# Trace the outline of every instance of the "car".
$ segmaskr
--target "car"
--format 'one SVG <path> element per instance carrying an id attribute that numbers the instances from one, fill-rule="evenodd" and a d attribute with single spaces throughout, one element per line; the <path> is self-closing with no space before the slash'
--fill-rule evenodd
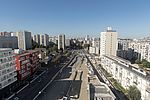
<path id="1" fill-rule="evenodd" d="M 13 100 L 19 100 L 19 97 L 14 97 Z"/>

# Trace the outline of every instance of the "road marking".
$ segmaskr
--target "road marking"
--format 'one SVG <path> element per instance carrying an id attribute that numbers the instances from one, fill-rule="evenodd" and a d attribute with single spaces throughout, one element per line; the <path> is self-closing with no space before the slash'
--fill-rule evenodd
<path id="1" fill-rule="evenodd" d="M 14 92 L 11 96 L 4 100 L 8 100 L 12 98 L 15 94 Z"/>
<path id="2" fill-rule="evenodd" d="M 33 82 L 42 75 L 47 71 L 45 71 L 43 72 L 30 82 L 31 84 Z M 26 85 L 18 91 L 16 93 L 18 94 L 19 93 L 28 86 L 29 86 L 29 83 Z M 14 92 L 11 96 L 6 99 L 7 100 L 11 99 L 14 95 L 15 97 L 15 93 Z"/>
<path id="3" fill-rule="evenodd" d="M 66 67 L 69 66 L 69 65 L 74 58 L 74 56 L 70 61 L 61 68 L 52 78 L 50 82 L 49 81 L 47 85 L 46 83 L 46 86 L 40 91 L 41 93 L 39 93 L 32 99 L 35 100 L 36 100 L 40 94 L 51 84 L 55 78 L 60 72 L 62 70 Z"/>
<path id="4" fill-rule="evenodd" d="M 29 82 L 27 85 L 22 88 L 18 91 L 16 92 L 17 94 L 27 87 L 28 85 L 29 87 Z"/>
<path id="5" fill-rule="evenodd" d="M 43 72 L 30 82 L 31 83 L 32 83 L 38 78 L 46 72 L 45 70 L 44 72 Z"/>

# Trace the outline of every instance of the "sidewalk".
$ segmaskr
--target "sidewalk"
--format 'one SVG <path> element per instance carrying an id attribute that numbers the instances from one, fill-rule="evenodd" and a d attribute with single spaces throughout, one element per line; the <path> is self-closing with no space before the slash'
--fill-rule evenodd
<path id="1" fill-rule="evenodd" d="M 88 75 L 87 77 L 88 73 L 88 70 L 86 64 L 85 66 L 85 61 L 84 61 L 80 68 L 80 70 L 84 71 L 83 72 L 81 80 L 82 79 L 81 89 L 79 97 L 79 100 L 88 100 L 88 96 L 89 98 L 88 94 L 89 96 L 87 88 L 88 86 Z"/>

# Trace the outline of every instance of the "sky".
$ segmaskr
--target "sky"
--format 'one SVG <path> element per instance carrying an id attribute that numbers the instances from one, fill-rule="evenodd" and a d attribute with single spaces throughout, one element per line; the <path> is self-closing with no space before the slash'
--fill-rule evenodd
<path id="1" fill-rule="evenodd" d="M 113 29 L 117 31 L 119 35 L 119 37 L 126 38 L 139 38 L 143 37 L 150 36 L 150 0 L 0 0 L 0 31 L 14 31 L 25 30 L 30 31 L 34 34 L 41 33 L 46 33 L 53 36 L 55 35 L 62 34 L 62 33 L 69 37 L 82 37 L 87 35 L 87 34 L 94 37 L 98 37 L 102 31 L 103 31 L 109 26 L 113 27 Z"/>

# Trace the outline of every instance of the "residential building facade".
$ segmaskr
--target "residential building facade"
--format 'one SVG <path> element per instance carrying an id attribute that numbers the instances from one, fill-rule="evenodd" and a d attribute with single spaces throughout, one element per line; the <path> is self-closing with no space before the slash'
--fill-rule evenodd
<path id="1" fill-rule="evenodd" d="M 105 55 L 111 55 L 116 56 L 117 48 L 118 47 L 117 44 L 118 46 L 117 41 L 117 34 L 118 34 L 114 29 L 113 31 L 111 27 L 107 27 L 109 28 L 104 32 L 101 32 L 100 43 L 100 56 Z"/>
<path id="2" fill-rule="evenodd" d="M 49 42 L 49 35 L 45 34 L 44 35 L 44 46 L 48 46 Z"/>
<path id="3" fill-rule="evenodd" d="M 102 67 L 109 73 L 111 74 L 113 78 L 117 80 L 125 89 L 128 89 L 129 86 L 133 86 L 134 85 L 140 90 L 141 94 L 141 96 L 142 100 L 149 100 L 150 96 L 150 74 L 145 71 L 134 66 L 128 61 L 115 56 L 110 56 L 106 55 L 102 57 L 101 62 Z"/>
<path id="4" fill-rule="evenodd" d="M 16 80 L 17 82 L 17 78 L 16 75 L 17 77 L 16 69 L 15 60 L 15 56 L 12 49 L 6 48 L 1 48 L 0 51 L 0 90 L 15 82 Z"/>
<path id="5" fill-rule="evenodd" d="M 29 50 L 29 51 L 19 54 L 16 55 L 16 67 L 18 78 L 18 80 L 24 80 L 25 79 L 34 73 L 38 67 L 40 67 L 39 59 L 38 54 L 39 56 L 39 51 L 35 50 Z"/>
<path id="6" fill-rule="evenodd" d="M 18 47 L 18 38 L 15 36 L 0 36 L 0 48 L 8 48 L 17 49 Z"/>
<path id="7" fill-rule="evenodd" d="M 20 31 L 13 34 L 18 37 L 18 46 L 19 48 L 25 50 L 33 48 L 32 47 L 32 41 L 31 32 L 25 31 Z"/>
<path id="8" fill-rule="evenodd" d="M 34 41 L 40 45 L 40 35 L 38 34 L 34 35 L 33 36 L 33 41 Z"/>
<path id="9" fill-rule="evenodd" d="M 62 47 L 63 51 L 65 48 L 65 35 L 58 35 L 58 49 L 59 51 Z"/>
<path id="10" fill-rule="evenodd" d="M 70 41 L 71 43 L 70 39 L 65 39 L 65 46 L 69 47 L 70 45 Z"/>
<path id="11" fill-rule="evenodd" d="M 146 41 L 134 40 L 136 41 L 132 41 L 129 45 L 129 48 L 135 50 L 133 51 L 137 54 L 137 58 L 140 60 L 144 59 L 150 62 L 150 41 Z"/>
<path id="12" fill-rule="evenodd" d="M 53 36 L 49 37 L 49 42 L 54 42 L 52 43 L 58 44 L 58 37 L 56 36 Z"/>
<path id="13" fill-rule="evenodd" d="M 100 39 L 98 38 L 93 38 L 92 40 L 92 44 L 89 48 L 89 53 L 100 54 Z"/>
<path id="14" fill-rule="evenodd" d="M 3 32 L 0 32 L 0 36 L 9 36 L 10 37 L 11 36 L 11 32 L 5 32 L 7 31 Z"/>

